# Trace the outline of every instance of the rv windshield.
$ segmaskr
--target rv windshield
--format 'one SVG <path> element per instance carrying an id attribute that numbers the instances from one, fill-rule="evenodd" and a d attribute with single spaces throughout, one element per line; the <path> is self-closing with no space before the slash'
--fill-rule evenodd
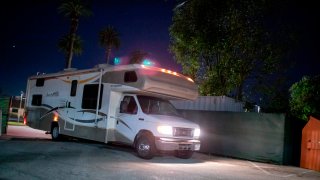
<path id="1" fill-rule="evenodd" d="M 169 101 L 155 97 L 145 96 L 137 95 L 142 111 L 146 114 L 150 114 L 163 115 L 176 116 L 180 116 L 176 109 L 174 107 Z"/>

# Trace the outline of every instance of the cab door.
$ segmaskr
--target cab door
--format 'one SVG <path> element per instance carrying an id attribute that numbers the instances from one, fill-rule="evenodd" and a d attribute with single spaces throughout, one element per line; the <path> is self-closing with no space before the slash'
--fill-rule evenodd
<path id="1" fill-rule="evenodd" d="M 118 114 L 116 121 L 116 134 L 115 132 L 116 141 L 124 142 L 125 143 L 132 144 L 134 141 L 135 136 L 137 132 L 137 128 L 139 123 L 138 111 L 139 107 L 137 102 L 135 96 L 131 95 L 125 95 L 122 100 L 120 104 L 120 111 Z"/>

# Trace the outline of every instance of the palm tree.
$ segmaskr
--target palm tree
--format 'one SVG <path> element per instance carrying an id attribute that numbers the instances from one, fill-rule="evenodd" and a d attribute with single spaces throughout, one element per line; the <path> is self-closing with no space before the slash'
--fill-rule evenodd
<path id="1" fill-rule="evenodd" d="M 150 54 L 141 50 L 136 50 L 132 52 L 131 53 L 129 59 L 130 64 L 141 64 L 143 62 L 144 58 L 145 58 Z"/>
<path id="2" fill-rule="evenodd" d="M 69 49 L 70 47 L 71 39 L 70 35 L 66 35 L 59 39 L 58 45 L 59 51 L 63 52 L 65 54 L 66 62 L 66 67 L 68 67 Z M 76 36 L 74 40 L 73 48 L 73 52 L 72 53 L 76 55 L 81 55 L 83 49 L 82 48 L 83 41 L 81 40 L 80 36 Z"/>
<path id="3" fill-rule="evenodd" d="M 117 50 L 120 46 L 120 43 L 119 34 L 116 30 L 116 29 L 111 26 L 109 26 L 100 31 L 99 36 L 100 41 L 100 45 L 105 48 L 106 58 L 106 63 L 109 64 L 109 61 L 112 48 L 116 48 Z"/>
<path id="4" fill-rule="evenodd" d="M 71 22 L 70 27 L 70 41 L 68 51 L 68 57 L 66 65 L 66 68 L 70 68 L 74 50 L 73 51 L 74 45 L 74 43 L 76 38 L 76 34 L 79 23 L 79 18 L 82 16 L 89 16 L 92 14 L 87 5 L 84 4 L 83 1 L 79 0 L 65 0 L 58 8 L 59 13 L 63 13 L 66 17 L 70 18 Z"/>

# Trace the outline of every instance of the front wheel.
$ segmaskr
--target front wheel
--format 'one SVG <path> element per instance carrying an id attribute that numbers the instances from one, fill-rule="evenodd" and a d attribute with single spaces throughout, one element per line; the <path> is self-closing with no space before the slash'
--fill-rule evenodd
<path id="1" fill-rule="evenodd" d="M 188 159 L 192 157 L 193 153 L 193 151 L 187 150 L 179 150 L 175 152 L 175 156 L 179 158 L 186 159 Z"/>
<path id="2" fill-rule="evenodd" d="M 51 134 L 52 140 L 56 141 L 60 139 L 59 128 L 56 124 L 55 126 L 53 126 L 51 130 Z"/>
<path id="3" fill-rule="evenodd" d="M 144 159 L 152 159 L 154 155 L 155 151 L 155 147 L 153 138 L 148 135 L 142 135 L 137 141 L 135 148 L 138 155 L 140 157 Z"/>

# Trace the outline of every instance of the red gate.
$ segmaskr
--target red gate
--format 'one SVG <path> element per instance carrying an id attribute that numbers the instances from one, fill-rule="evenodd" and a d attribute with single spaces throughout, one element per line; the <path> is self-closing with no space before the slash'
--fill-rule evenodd
<path id="1" fill-rule="evenodd" d="M 317 119 L 311 116 L 310 117 L 308 122 L 303 129 L 302 133 L 301 154 L 300 167 L 301 167 L 318 171 L 320 171 L 320 120 Z"/>

